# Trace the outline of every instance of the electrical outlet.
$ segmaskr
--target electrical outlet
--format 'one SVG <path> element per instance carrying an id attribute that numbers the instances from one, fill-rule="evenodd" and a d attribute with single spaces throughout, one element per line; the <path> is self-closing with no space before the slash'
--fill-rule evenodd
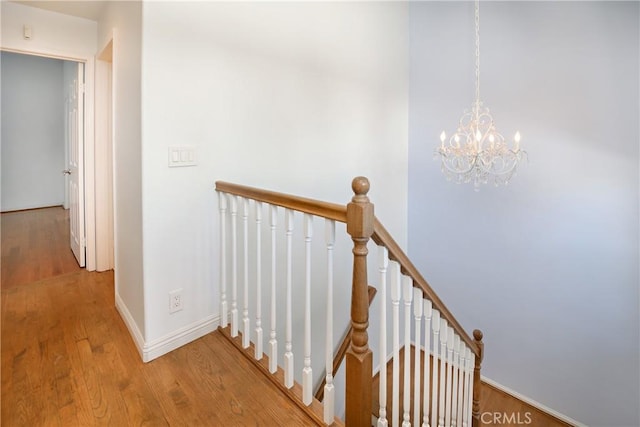
<path id="1" fill-rule="evenodd" d="M 169 292 L 169 313 L 173 313 L 182 310 L 183 308 L 182 288 Z"/>

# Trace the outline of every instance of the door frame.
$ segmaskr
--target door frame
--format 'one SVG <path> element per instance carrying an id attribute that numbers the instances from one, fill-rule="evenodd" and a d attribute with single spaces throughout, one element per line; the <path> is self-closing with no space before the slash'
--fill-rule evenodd
<path id="1" fill-rule="evenodd" d="M 96 232 L 96 268 L 99 272 L 115 268 L 114 243 L 115 235 L 114 231 L 115 225 L 114 170 L 114 132 L 114 72 L 114 62 L 115 30 L 112 29 L 108 35 L 106 43 L 97 51 L 95 69 L 95 210 Z"/>
<path id="2" fill-rule="evenodd" d="M 96 173 L 95 138 L 95 59 L 93 55 L 79 55 L 74 52 L 40 50 L 36 49 L 15 49 L 8 47 L 0 47 L 1 51 L 85 63 L 85 91 L 84 114 L 84 176 L 85 232 L 86 270 L 91 271 L 96 270 L 97 259 L 96 254 L 96 193 L 95 189 Z"/>

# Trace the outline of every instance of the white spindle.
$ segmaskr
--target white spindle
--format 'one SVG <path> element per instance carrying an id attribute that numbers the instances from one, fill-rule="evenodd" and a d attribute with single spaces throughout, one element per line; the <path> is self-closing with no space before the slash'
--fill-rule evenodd
<path id="1" fill-rule="evenodd" d="M 447 340 L 447 360 L 446 391 L 446 409 L 445 426 L 451 426 L 452 398 L 452 391 L 453 357 L 454 341 L 455 343 L 454 331 L 452 327 L 448 327 Z"/>
<path id="2" fill-rule="evenodd" d="M 327 250 L 327 303 L 325 360 L 326 378 L 324 392 L 324 399 L 323 403 L 324 409 L 324 422 L 329 425 L 333 422 L 335 414 L 335 388 L 333 382 L 333 286 L 333 253 L 335 241 L 335 221 L 327 219 L 325 221 L 325 238 Z"/>
<path id="3" fill-rule="evenodd" d="M 235 338 L 238 334 L 238 322 L 237 299 L 237 196 L 230 195 L 231 203 L 231 229 L 232 253 L 232 291 L 231 314 L 231 336 Z"/>
<path id="4" fill-rule="evenodd" d="M 262 296 L 262 267 L 261 258 L 262 258 L 261 239 L 262 203 L 257 201 L 255 203 L 256 229 L 256 326 L 255 331 L 256 335 L 255 348 L 255 360 L 261 360 L 263 355 L 263 335 L 261 314 Z"/>
<path id="5" fill-rule="evenodd" d="M 307 406 L 311 404 L 313 396 L 312 383 L 311 350 L 311 245 L 313 230 L 312 214 L 304 214 L 304 221 L 305 249 L 305 311 L 304 334 L 304 366 L 302 375 L 303 403 Z"/>
<path id="6" fill-rule="evenodd" d="M 415 427 L 419 427 L 421 422 L 421 399 L 420 401 L 421 389 L 420 365 L 421 357 L 421 327 L 423 312 L 423 306 L 422 291 L 417 288 L 413 288 L 413 293 L 415 329 L 414 374 L 414 406 L 413 423 Z"/>
<path id="7" fill-rule="evenodd" d="M 248 263 L 249 265 L 248 256 L 249 251 L 248 242 L 248 222 L 249 200 L 245 198 L 242 201 L 243 243 L 243 276 L 244 280 L 243 295 L 244 304 L 243 311 L 243 327 L 242 338 L 243 348 L 248 348 L 250 343 L 250 331 L 249 308 L 249 284 Z"/>
<path id="8" fill-rule="evenodd" d="M 438 427 L 444 427 L 445 419 L 445 413 L 446 371 L 447 347 L 448 325 L 446 319 L 441 318 L 440 321 L 440 382 L 439 392 Z"/>
<path id="9" fill-rule="evenodd" d="M 379 392 L 379 415 L 377 423 L 377 427 L 387 427 L 388 425 L 386 406 L 387 400 L 387 368 L 386 364 L 387 346 L 387 302 L 387 283 L 388 251 L 386 247 L 382 246 L 378 246 L 378 262 L 380 277 L 380 294 L 379 298 L 380 304 L 380 351 Z"/>
<path id="10" fill-rule="evenodd" d="M 473 372 L 475 361 L 475 355 L 469 348 L 467 351 L 467 366 L 465 372 L 466 381 L 465 394 L 465 399 L 464 406 L 465 404 L 463 419 L 463 427 L 468 427 L 466 426 L 472 425 L 472 410 L 473 388 Z"/>
<path id="11" fill-rule="evenodd" d="M 464 364 L 462 367 L 462 376 L 464 377 L 462 381 L 463 387 L 463 392 L 461 404 L 462 410 L 462 417 L 459 421 L 462 423 L 462 427 L 466 427 L 467 423 L 467 397 L 469 394 L 469 384 L 466 382 L 469 378 L 468 371 L 469 365 L 469 361 L 471 350 L 465 346 L 464 357 Z"/>
<path id="12" fill-rule="evenodd" d="M 452 384 L 453 388 L 452 399 L 452 427 L 458 427 L 458 387 L 459 383 L 458 378 L 459 374 L 460 352 L 460 338 L 456 333 L 455 337 L 454 346 L 453 373 L 453 377 Z"/>
<path id="13" fill-rule="evenodd" d="M 220 276 L 221 298 L 221 325 L 223 328 L 227 326 L 228 322 L 228 308 L 226 292 L 227 286 L 227 281 L 226 272 L 227 268 L 226 261 L 226 227 L 227 197 L 226 193 L 218 192 L 220 216 Z"/>
<path id="14" fill-rule="evenodd" d="M 410 359 L 411 347 L 411 311 L 413 292 L 413 285 L 411 277 L 402 275 L 404 309 L 404 327 L 405 325 L 404 335 L 405 339 L 404 344 L 404 378 L 403 413 L 403 427 L 410 427 L 410 413 L 411 373 L 410 375 L 411 367 Z"/>
<path id="15" fill-rule="evenodd" d="M 433 309 L 432 327 L 433 331 L 433 349 L 432 366 L 433 378 L 432 382 L 431 413 L 431 426 L 434 427 L 438 426 L 438 406 L 439 372 L 438 366 L 439 350 L 440 317 L 440 313 L 437 309 Z"/>
<path id="16" fill-rule="evenodd" d="M 277 207 L 274 205 L 270 205 L 270 220 L 271 242 L 271 301 L 270 314 L 271 318 L 269 348 L 269 369 L 270 373 L 274 373 L 277 371 L 278 355 L 277 347 L 276 324 L 277 315 L 276 308 L 276 236 L 277 214 Z"/>
<path id="17" fill-rule="evenodd" d="M 424 343 L 424 352 L 425 356 L 423 360 L 423 388 L 424 392 L 423 401 L 423 416 L 422 427 L 430 427 L 429 422 L 430 377 L 431 339 L 431 320 L 433 312 L 432 307 L 432 302 L 425 299 L 423 303 L 424 307 L 425 324 Z"/>
<path id="18" fill-rule="evenodd" d="M 392 426 L 398 426 L 400 410 L 399 406 L 399 387 L 400 369 L 399 342 L 400 334 L 399 330 L 400 326 L 399 312 L 400 304 L 400 284 L 401 278 L 400 267 L 398 263 L 394 262 L 391 264 L 394 266 L 391 277 L 391 290 L 393 325 L 392 339 L 393 341 L 393 365 L 392 388 Z"/>
<path id="19" fill-rule="evenodd" d="M 461 346 L 459 354 L 460 358 L 459 361 L 458 388 L 458 399 L 457 418 L 456 416 L 458 426 L 463 426 L 464 393 L 465 385 L 465 374 L 467 359 L 467 348 L 462 339 L 460 342 Z"/>
<path id="20" fill-rule="evenodd" d="M 293 211 L 288 208 L 285 212 L 286 238 L 286 269 L 286 335 L 284 361 L 284 383 L 285 387 L 289 388 L 293 387 L 294 381 L 294 357 L 292 351 L 292 237 L 294 225 L 293 222 Z"/>

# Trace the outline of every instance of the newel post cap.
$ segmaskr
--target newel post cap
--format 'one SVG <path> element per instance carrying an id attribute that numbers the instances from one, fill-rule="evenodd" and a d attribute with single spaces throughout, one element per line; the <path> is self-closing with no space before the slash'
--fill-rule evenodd
<path id="1" fill-rule="evenodd" d="M 359 197 L 366 197 L 367 194 L 370 188 L 370 184 L 368 178 L 362 176 L 358 176 L 353 179 L 352 184 L 352 189 L 355 195 L 354 198 Z"/>
<path id="2" fill-rule="evenodd" d="M 365 177 L 359 176 L 352 180 L 352 188 L 354 195 L 351 201 L 347 206 L 347 231 L 352 237 L 363 238 L 368 238 L 373 234 L 374 212 L 374 205 L 369 200 L 367 194 L 370 188 L 369 180 Z"/>

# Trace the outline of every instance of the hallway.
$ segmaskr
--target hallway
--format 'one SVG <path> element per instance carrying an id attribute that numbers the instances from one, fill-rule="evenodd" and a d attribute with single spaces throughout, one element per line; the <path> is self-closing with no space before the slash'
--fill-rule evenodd
<path id="1" fill-rule="evenodd" d="M 315 424 L 272 385 L 251 362 L 240 356 L 237 349 L 217 331 L 146 364 L 142 361 L 126 327 L 115 307 L 113 271 L 98 273 L 79 268 L 68 246 L 68 219 L 62 207 L 2 214 L 1 362 L 1 426 L 85 426 L 96 425 L 207 426 L 230 425 L 302 426 Z M 559 427 L 568 425 L 484 383 L 481 407 L 485 421 L 505 427 L 519 425 L 529 420 L 537 427 Z"/>
<path id="2" fill-rule="evenodd" d="M 252 364 L 237 354 L 237 350 L 217 331 L 144 365 L 114 303 L 113 272 L 95 273 L 78 268 L 68 246 L 68 234 L 61 208 L 2 214 L 1 364 L 1 425 L 6 426 L 82 426 L 101 425 L 120 426 L 139 425 L 164 426 L 268 425 L 293 426 L 312 425 L 311 421 L 288 402 Z"/>

